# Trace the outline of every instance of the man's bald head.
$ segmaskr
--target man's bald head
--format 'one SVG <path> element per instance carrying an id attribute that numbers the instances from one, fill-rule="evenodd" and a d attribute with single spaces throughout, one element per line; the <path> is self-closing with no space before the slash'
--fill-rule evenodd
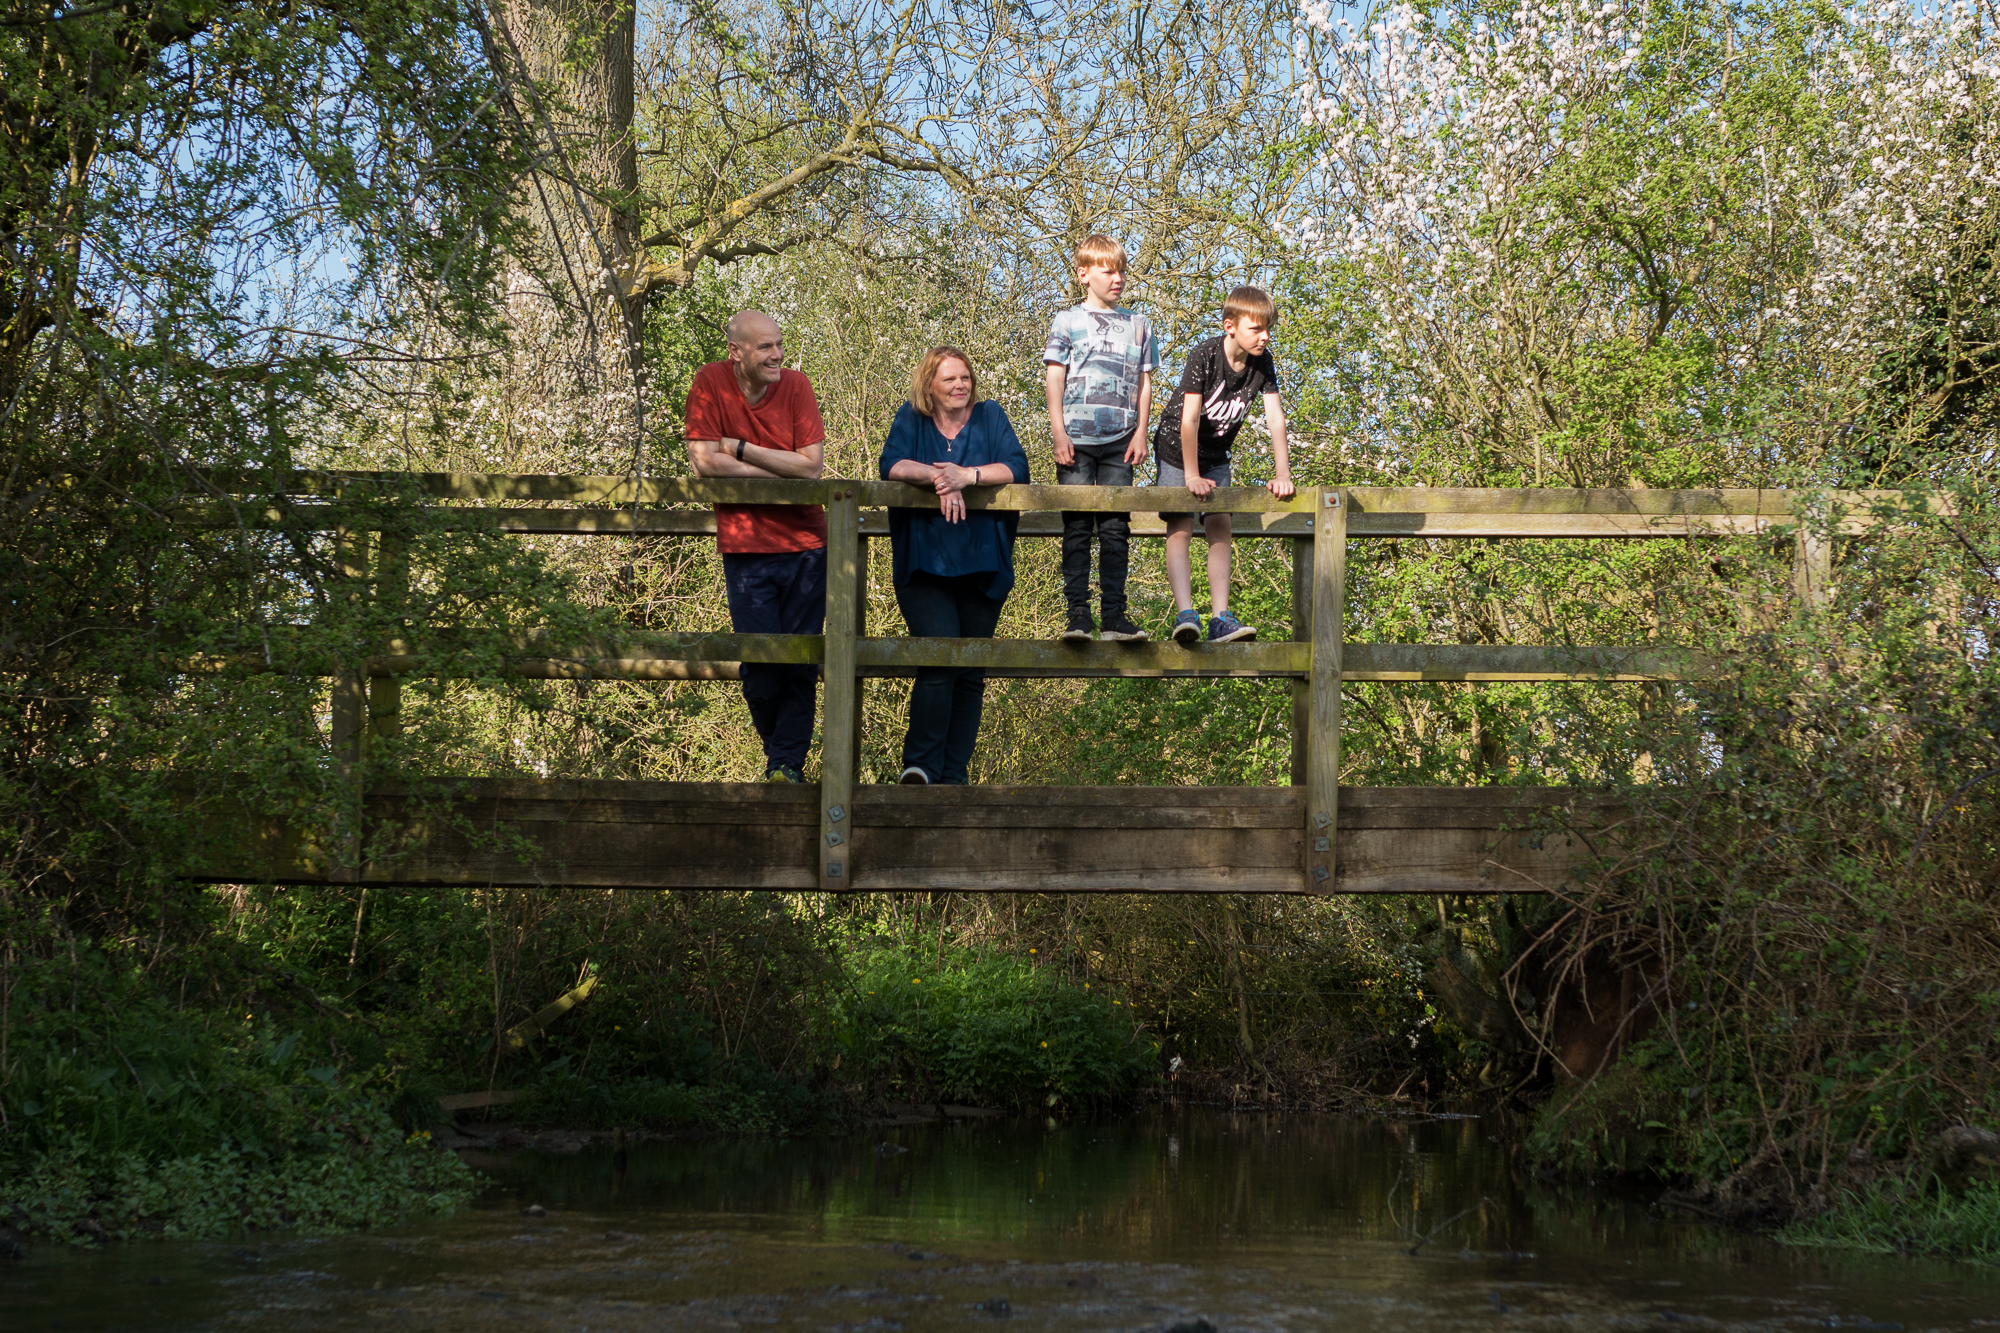
<path id="1" fill-rule="evenodd" d="M 729 359 L 746 399 L 754 404 L 779 380 L 783 365 L 783 350 L 780 329 L 776 321 L 761 311 L 748 309 L 734 313 L 725 326 Z"/>
<path id="2" fill-rule="evenodd" d="M 765 313 L 754 309 L 745 309 L 731 316 L 725 326 L 726 339 L 731 343 L 748 345 L 758 340 L 765 333 L 775 336 L 780 332 L 777 322 Z"/>

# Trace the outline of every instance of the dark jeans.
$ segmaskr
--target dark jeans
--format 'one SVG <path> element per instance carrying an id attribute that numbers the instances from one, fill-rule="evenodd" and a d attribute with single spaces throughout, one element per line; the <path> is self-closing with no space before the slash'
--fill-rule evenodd
<path id="1" fill-rule="evenodd" d="M 922 768 L 933 783 L 966 784 L 968 764 L 975 748 L 983 710 L 984 671 L 959 668 L 919 668 L 912 690 L 908 728 L 903 747 L 903 765 Z M 988 597 L 979 589 L 986 576 L 970 575 L 947 578 L 913 570 L 907 583 L 895 587 L 897 602 L 913 637 L 991 638 L 1005 600 Z"/>
<path id="2" fill-rule="evenodd" d="M 734 631 L 747 634 L 821 634 L 825 623 L 826 553 L 823 548 L 796 552 L 723 555 L 726 592 Z M 815 687 L 820 669 L 815 665 L 744 663 L 740 672 L 744 697 L 765 749 L 766 772 L 780 764 L 802 769 L 812 742 L 816 709 Z"/>
<path id="3" fill-rule="evenodd" d="M 1107 618 L 1127 610 L 1126 588 L 1129 564 L 1129 513 L 1064 512 L 1062 559 L 1065 598 L 1070 612 L 1087 611 L 1090 603 L 1091 544 L 1094 536 L 1099 546 L 1099 579 L 1102 612 Z M 1103 449 L 1076 448 L 1073 463 L 1057 466 L 1057 483 L 1063 485 L 1131 486 L 1134 468 L 1124 460 L 1122 447 Z"/>

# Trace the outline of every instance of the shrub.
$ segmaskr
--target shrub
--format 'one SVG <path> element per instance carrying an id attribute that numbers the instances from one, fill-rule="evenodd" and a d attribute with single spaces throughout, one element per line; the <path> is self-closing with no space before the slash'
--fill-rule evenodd
<path id="1" fill-rule="evenodd" d="M 882 946 L 857 959 L 854 995 L 845 1006 L 836 1036 L 843 1063 L 882 1090 L 929 1100 L 959 1100 L 988 1105 L 1072 1109 L 1100 1106 L 1128 1097 L 1153 1073 L 1155 1050 L 1123 1000 L 1087 983 L 1074 983 L 1019 960 L 952 949 L 926 950 Z"/>

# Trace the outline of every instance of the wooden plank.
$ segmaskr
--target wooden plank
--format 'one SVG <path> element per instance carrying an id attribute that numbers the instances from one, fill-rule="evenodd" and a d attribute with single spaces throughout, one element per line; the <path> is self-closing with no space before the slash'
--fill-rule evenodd
<path id="1" fill-rule="evenodd" d="M 445 1111 L 475 1110 L 511 1104 L 532 1099 L 540 1095 L 536 1089 L 504 1091 L 499 1090 L 439 1096 L 438 1106 Z"/>
<path id="2" fill-rule="evenodd" d="M 1296 789 L 1247 787 L 1011 788 L 900 788 L 887 784 L 857 790 L 854 816 L 857 828 L 1056 829 L 1138 829 L 1295 828 L 1299 822 L 1300 797 Z"/>
<path id="3" fill-rule="evenodd" d="M 895 668 L 907 672 L 923 667 L 955 666 L 1042 672 L 1056 677 L 1078 667 L 1122 674 L 1154 674 L 1211 670 L 1240 674 L 1303 674 L 1309 666 L 1309 646 L 1275 641 L 1184 647 L 1169 640 L 1140 643 L 1092 641 L 1079 646 L 1056 640 L 1017 640 L 922 638 L 878 638 L 862 640 L 857 646 L 857 660 L 863 669 Z"/>
<path id="4" fill-rule="evenodd" d="M 1700 679 L 1715 675 L 1721 664 L 1691 650 L 1654 646 L 1428 645 L 1419 644 L 1346 644 L 1343 680 L 1410 681 L 1559 681 L 1598 682 Z"/>
<path id="5" fill-rule="evenodd" d="M 1280 640 L 1183 648 L 1173 643 L 1068 645 L 1053 641 L 865 638 L 856 640 L 857 674 L 866 677 L 908 676 L 924 666 L 978 666 L 990 675 L 1029 677 L 1195 677 L 1306 678 L 1311 673 L 1310 644 Z M 1709 678 L 1727 665 L 1693 650 L 1654 645 L 1466 645 L 1345 643 L 1342 679 L 1394 681 L 1629 681 Z M 679 644 L 601 645 L 615 650 L 612 656 L 522 657 L 507 660 L 503 674 L 538 679 L 734 679 L 741 661 L 821 661 L 825 642 L 818 636 L 717 635 L 691 636 Z M 419 656 L 408 654 L 370 659 L 370 674 L 440 674 Z"/>
<path id="6" fill-rule="evenodd" d="M 1510 514 L 1395 512 L 1350 513 L 1349 538 L 1614 539 L 1714 538 L 1758 533 L 1796 523 L 1790 514 Z M 443 529 L 492 530 L 516 535 L 593 536 L 711 536 L 716 526 L 712 508 L 481 507 L 430 507 L 424 510 L 423 524 Z M 177 520 L 201 527 L 323 531 L 337 529 L 354 510 L 352 506 L 305 503 L 250 511 L 236 505 L 187 506 L 175 511 Z M 1232 534 L 1241 539 L 1309 537 L 1310 517 L 1302 512 L 1233 513 Z M 1053 511 L 1022 512 L 1017 537 L 1057 539 L 1061 534 L 1061 514 Z M 1164 538 L 1166 525 L 1157 512 L 1132 511 L 1130 534 L 1137 538 Z M 859 528 L 863 536 L 888 536 L 888 512 L 880 507 L 864 510 Z M 1877 521 L 1869 514 L 1852 512 L 1841 520 L 1836 531 L 1851 536 L 1869 530 Z M 1151 487 L 1149 503 L 1168 508 L 1172 497 Z"/>
<path id="7" fill-rule="evenodd" d="M 1484 514 L 1489 515 L 1760 515 L 1789 518 L 1802 492 L 1776 489 L 1724 489 L 1679 490 L 1640 488 L 1633 489 L 1351 487 L 1351 505 L 1360 513 Z M 1811 492 L 1838 508 L 1865 510 L 1880 505 L 1902 508 L 1901 492 L 1875 490 Z"/>
<path id="8" fill-rule="evenodd" d="M 359 882 L 377 885 L 503 885 L 649 889 L 810 888 L 818 884 L 819 793 L 806 786 L 511 779 L 384 784 L 367 798 L 369 844 L 398 850 L 360 869 Z M 905 788 L 888 784 L 857 787 L 848 842 L 853 888 L 950 888 L 970 891 L 1299 892 L 1307 835 L 1302 788 Z M 1613 829 L 1622 813 L 1591 794 L 1552 788 L 1349 789 L 1339 792 L 1340 857 L 1336 875 L 1319 892 L 1493 892 L 1554 883 L 1589 850 L 1564 828 Z M 329 859 L 286 838 L 278 822 L 238 811 L 239 837 L 220 846 L 201 879 L 327 882 L 338 872 Z"/>
<path id="9" fill-rule="evenodd" d="M 1302 823 L 1302 871 L 1306 891 L 1331 889 L 1335 866 L 1341 750 L 1341 697 L 1343 670 L 1347 500 L 1339 488 L 1315 488 L 1315 526 L 1311 590 L 1311 662 L 1306 797 Z"/>
<path id="10" fill-rule="evenodd" d="M 1349 537 L 1385 538 L 1584 539 L 1621 539 L 1711 538 L 1755 534 L 1796 521 L 1788 515 L 1698 514 L 1514 514 L 1395 512 L 1365 514 L 1351 513 Z M 1865 531 L 1873 521 L 1859 515 L 1843 521 L 1843 529 L 1855 532 Z"/>
<path id="11" fill-rule="evenodd" d="M 864 821 L 875 819 L 882 809 L 909 808 L 920 812 L 918 818 L 956 806 L 975 805 L 1024 809 L 1089 809 L 1132 810 L 1156 807 L 1171 793 L 1173 805 L 1189 809 L 1241 811 L 1296 809 L 1298 795 L 1292 788 L 1253 786 L 1027 786 L 993 785 L 908 787 L 888 783 L 859 786 L 855 795 Z"/>
<path id="12" fill-rule="evenodd" d="M 740 503 L 827 503 L 834 493 L 858 485 L 863 507 L 935 505 L 935 498 L 898 482 L 798 481 L 649 477 L 636 482 L 628 475 L 402 472 L 364 471 L 215 471 L 207 479 L 223 492 L 251 497 L 278 495 L 393 499 L 410 494 L 471 501 L 513 500 L 616 508 L 631 505 Z M 1558 514 L 1790 515 L 1800 491 L 1765 489 L 1350 487 L 1346 504 L 1357 513 Z M 1099 488 L 1025 485 L 972 489 L 974 507 L 1061 511 L 1080 508 L 1152 510 L 1180 505 L 1185 491 L 1153 487 Z M 1259 487 L 1219 489 L 1211 499 L 1191 507 L 1242 513 L 1309 511 L 1300 495 L 1281 501 Z M 1858 510 L 1906 507 L 1904 492 L 1878 489 L 1810 491 L 1837 507 Z M 1932 512 L 1947 512 L 1950 498 L 1934 492 L 1925 503 Z"/>
<path id="13" fill-rule="evenodd" d="M 1309 644 L 1280 640 L 1184 648 L 1172 643 L 1067 645 L 1049 640 L 857 639 L 857 674 L 871 678 L 909 676 L 922 666 L 977 665 L 989 675 L 1032 678 L 1179 677 L 1307 678 L 1311 671 Z M 1690 650 L 1654 645 L 1450 645 L 1349 643 L 1344 646 L 1343 679 L 1393 681 L 1559 681 L 1594 682 L 1705 679 L 1725 669 L 1727 663 Z M 516 657 L 503 661 L 499 674 L 529 679 L 736 680 L 741 661 L 818 662 L 824 658 L 821 636 L 689 636 L 680 644 L 595 645 L 614 650 L 610 656 Z M 452 673 L 411 652 L 369 659 L 368 674 L 452 678 Z M 184 660 L 177 668 L 188 671 L 269 670 L 262 657 L 209 657 Z M 26 669 L 18 662 L 0 669 Z"/>
<path id="14" fill-rule="evenodd" d="M 856 488 L 851 484 L 836 492 L 827 506 L 827 595 L 823 678 L 822 749 L 819 795 L 818 886 L 827 891 L 845 890 L 852 883 L 852 808 L 857 755 L 858 684 L 856 650 L 860 596 L 865 595 L 864 576 L 859 567 L 858 505 Z"/>
<path id="15" fill-rule="evenodd" d="M 1026 891 L 1156 891 L 1267 892 L 1297 889 L 1298 835 L 1294 828 L 1061 828 L 976 829 L 918 826 L 861 826 L 856 832 L 858 871 L 854 887 L 866 890 L 911 889 L 990 890 L 1004 885 Z"/>

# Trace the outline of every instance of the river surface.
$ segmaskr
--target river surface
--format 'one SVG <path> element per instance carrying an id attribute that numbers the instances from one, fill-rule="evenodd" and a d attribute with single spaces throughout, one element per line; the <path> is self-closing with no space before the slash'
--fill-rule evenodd
<path id="1" fill-rule="evenodd" d="M 566 1156 L 526 1153 L 494 1168 L 496 1185 L 473 1207 L 446 1221 L 377 1234 L 128 1244 L 94 1251 L 39 1247 L 27 1262 L 0 1267 L 0 1329 L 269 1330 L 891 1330 L 1202 1330 L 1445 1330 L 2000 1329 L 2000 1273 L 1965 1265 L 1796 1249 L 1650 1211 L 1647 1194 L 1540 1183 L 1517 1174 L 1484 1120 L 1407 1124 L 1366 1118 L 1251 1115 L 1187 1109 L 1098 1124 L 1011 1120 L 877 1130 L 835 1140 L 682 1140 L 634 1146 L 621 1173 L 606 1148 Z"/>

